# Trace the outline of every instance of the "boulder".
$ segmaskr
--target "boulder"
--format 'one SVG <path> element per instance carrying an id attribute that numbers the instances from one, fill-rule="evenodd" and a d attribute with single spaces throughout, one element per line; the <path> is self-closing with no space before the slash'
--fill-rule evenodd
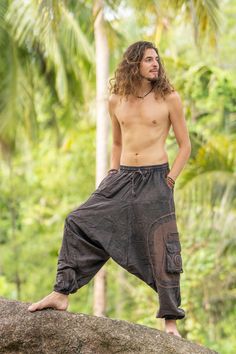
<path id="1" fill-rule="evenodd" d="M 121 354 L 130 353 L 134 354 L 138 353 L 149 354 L 155 353 L 164 354 L 208 354 L 216 352 L 184 339 L 147 326 L 132 323 L 122 320 L 116 320 L 105 317 L 99 317 L 78 313 L 48 309 L 31 313 L 27 309 L 30 304 L 12 300 L 5 299 L 0 297 L 0 311 L 1 315 L 0 324 L 0 353 L 5 354 L 113 354 L 117 353 Z"/>

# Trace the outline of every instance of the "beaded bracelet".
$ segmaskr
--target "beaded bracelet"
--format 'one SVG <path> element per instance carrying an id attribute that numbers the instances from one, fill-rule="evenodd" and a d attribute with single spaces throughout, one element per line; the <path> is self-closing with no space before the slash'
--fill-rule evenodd
<path id="1" fill-rule="evenodd" d="M 167 176 L 167 179 L 173 184 L 175 184 L 175 180 L 173 179 L 169 176 Z"/>
<path id="2" fill-rule="evenodd" d="M 169 187 L 173 189 L 175 184 L 175 182 L 170 176 L 166 176 L 166 181 Z"/>

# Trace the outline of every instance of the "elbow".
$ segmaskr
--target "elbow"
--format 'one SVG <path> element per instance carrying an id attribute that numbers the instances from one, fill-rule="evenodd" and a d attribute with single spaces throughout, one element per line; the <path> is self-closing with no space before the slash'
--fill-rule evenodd
<path id="1" fill-rule="evenodd" d="M 186 145 L 185 148 L 188 160 L 190 158 L 192 149 L 191 142 L 190 140 Z"/>

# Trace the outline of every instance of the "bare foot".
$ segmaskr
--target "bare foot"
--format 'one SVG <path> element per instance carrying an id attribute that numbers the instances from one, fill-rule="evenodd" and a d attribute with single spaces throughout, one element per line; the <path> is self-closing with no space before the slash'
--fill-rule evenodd
<path id="1" fill-rule="evenodd" d="M 53 291 L 52 293 L 42 299 L 41 301 L 34 303 L 28 307 L 28 310 L 32 312 L 33 312 L 37 310 L 41 310 L 45 308 L 53 308 L 57 310 L 66 310 L 68 306 L 68 295 L 66 295 Z"/>
<path id="2" fill-rule="evenodd" d="M 176 325 L 176 320 L 169 320 L 165 319 L 165 332 L 169 334 L 175 335 L 181 338 L 182 338 L 182 337 L 178 331 Z"/>

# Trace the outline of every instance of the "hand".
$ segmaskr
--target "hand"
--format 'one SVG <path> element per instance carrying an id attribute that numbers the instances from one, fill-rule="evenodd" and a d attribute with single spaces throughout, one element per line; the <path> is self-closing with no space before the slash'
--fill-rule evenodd
<path id="1" fill-rule="evenodd" d="M 110 169 L 108 172 L 108 174 L 113 174 L 118 172 L 118 170 L 116 169 Z"/>
<path id="2" fill-rule="evenodd" d="M 167 175 L 166 178 L 166 182 L 168 186 L 170 189 L 174 189 L 175 181 L 174 179 Z"/>

